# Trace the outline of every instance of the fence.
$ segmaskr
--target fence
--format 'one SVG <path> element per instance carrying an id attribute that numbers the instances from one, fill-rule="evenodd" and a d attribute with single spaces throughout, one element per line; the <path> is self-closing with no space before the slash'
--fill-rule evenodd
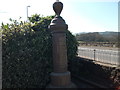
<path id="1" fill-rule="evenodd" d="M 118 65 L 119 67 L 120 63 L 120 60 L 118 59 L 120 59 L 118 54 L 120 53 L 119 51 L 107 50 L 96 49 L 82 48 L 78 48 L 78 56 L 85 58 L 91 59 L 99 62 L 110 64 L 114 65 Z"/>
<path id="2" fill-rule="evenodd" d="M 118 42 L 78 42 L 80 46 L 94 46 L 107 47 L 118 47 Z"/>

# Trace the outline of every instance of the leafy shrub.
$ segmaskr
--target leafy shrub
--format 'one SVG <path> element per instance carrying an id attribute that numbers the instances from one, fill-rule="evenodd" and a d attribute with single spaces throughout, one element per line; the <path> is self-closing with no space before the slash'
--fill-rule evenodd
<path id="1" fill-rule="evenodd" d="M 51 34 L 49 30 L 47 28 L 50 23 L 50 22 L 53 17 L 53 16 L 44 17 L 40 17 L 38 14 L 39 18 L 40 19 L 36 18 L 39 20 L 31 19 L 36 16 L 32 16 L 30 19 L 31 22 L 23 22 L 21 21 L 20 23 L 15 20 L 10 20 L 14 23 L 10 24 L 5 24 L 7 25 L 2 24 L 2 28 L 3 32 L 2 37 L 2 46 L 3 44 L 2 51 L 2 59 L 3 71 L 2 76 L 3 84 L 3 88 L 44 88 L 48 83 L 50 79 L 50 77 L 49 75 L 52 70 L 52 43 Z M 75 37 L 68 31 L 67 32 L 67 37 L 68 55 L 68 59 L 72 59 L 75 57 L 77 48 Z"/>

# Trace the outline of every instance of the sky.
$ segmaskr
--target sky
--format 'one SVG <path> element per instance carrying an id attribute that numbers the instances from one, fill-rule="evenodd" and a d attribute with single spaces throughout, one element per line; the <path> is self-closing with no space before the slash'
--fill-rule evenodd
<path id="1" fill-rule="evenodd" d="M 61 15 L 68 25 L 68 29 L 73 33 L 88 32 L 96 32 L 113 31 L 118 32 L 118 1 L 120 0 L 58 0 L 62 2 L 64 6 Z M 0 0 L 0 25 L 3 21 L 3 23 L 10 23 L 9 18 L 19 20 L 19 17 L 23 17 L 22 18 L 21 20 L 26 21 L 27 19 L 27 6 L 31 6 L 29 7 L 28 8 L 28 16 L 30 16 L 34 14 L 40 14 L 44 16 L 48 16 L 53 15 L 55 14 L 52 8 L 53 3 L 57 0 Z"/>

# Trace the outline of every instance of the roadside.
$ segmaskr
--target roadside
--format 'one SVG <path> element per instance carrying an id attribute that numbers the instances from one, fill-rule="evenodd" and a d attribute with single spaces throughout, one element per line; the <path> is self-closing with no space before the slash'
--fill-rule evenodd
<path id="1" fill-rule="evenodd" d="M 93 62 L 91 62 L 88 60 L 87 59 L 78 57 L 78 58 L 70 62 L 72 63 L 68 64 L 72 67 L 69 67 L 70 72 L 71 70 L 71 75 L 74 75 L 81 78 L 88 79 L 86 80 L 91 81 L 97 84 L 105 86 L 105 87 L 114 88 L 118 86 L 120 86 L 120 78 L 119 80 L 120 74 L 120 69 L 118 68 L 106 66 L 100 65 Z"/>
<path id="2" fill-rule="evenodd" d="M 95 88 L 95 87 L 89 84 L 82 81 L 77 78 L 77 80 L 74 76 L 74 79 L 72 76 L 72 82 L 74 82 L 74 83 L 77 87 L 78 88 Z"/>

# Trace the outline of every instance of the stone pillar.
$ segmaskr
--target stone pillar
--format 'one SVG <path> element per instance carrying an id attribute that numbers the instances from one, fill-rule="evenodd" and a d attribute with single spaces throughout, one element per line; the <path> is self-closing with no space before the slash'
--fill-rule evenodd
<path id="1" fill-rule="evenodd" d="M 50 25 L 49 26 L 50 31 L 51 29 L 52 35 L 53 55 L 53 72 L 51 74 L 51 82 L 48 86 L 48 88 L 75 88 L 76 86 L 71 82 L 71 78 L 70 73 L 67 69 L 67 55 L 66 40 L 66 30 L 68 29 L 68 25 L 66 24 L 64 20 L 60 15 L 61 12 L 63 8 L 63 4 L 57 0 L 53 5 L 53 8 L 56 14 L 56 15 L 53 20 L 52 20 Z"/>

